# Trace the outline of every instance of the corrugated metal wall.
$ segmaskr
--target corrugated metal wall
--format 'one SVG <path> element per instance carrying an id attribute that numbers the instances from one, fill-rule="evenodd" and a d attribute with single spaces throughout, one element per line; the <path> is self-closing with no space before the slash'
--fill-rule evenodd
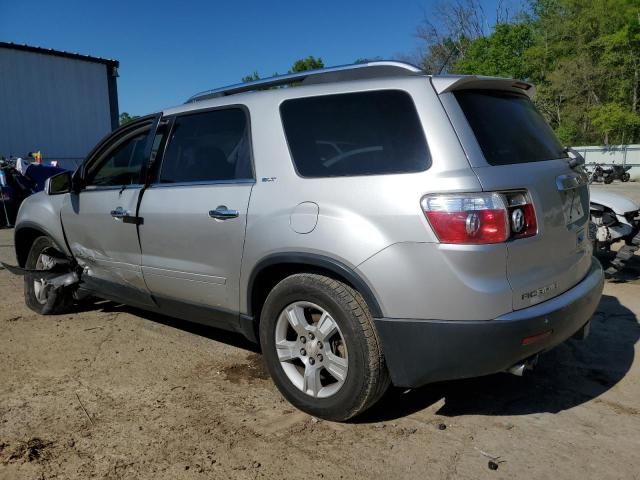
<path id="1" fill-rule="evenodd" d="M 55 158 L 82 159 L 97 142 L 101 138 L 111 130 L 107 69 L 107 65 L 85 61 L 10 49 L 0 47 L 0 155 L 11 155 L 22 156 L 31 151 L 42 150 L 45 160 Z"/>

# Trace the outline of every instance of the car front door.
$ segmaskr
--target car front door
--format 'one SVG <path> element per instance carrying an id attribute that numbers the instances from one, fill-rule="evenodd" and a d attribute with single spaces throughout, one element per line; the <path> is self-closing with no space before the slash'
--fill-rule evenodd
<path id="1" fill-rule="evenodd" d="M 180 114 L 169 118 L 167 142 L 155 180 L 145 191 L 139 210 L 145 224 L 140 226 L 140 238 L 142 250 L 142 268 L 146 284 L 160 307 L 165 311 L 175 314 L 175 309 L 181 309 L 182 316 L 196 318 L 183 312 L 192 310 L 187 305 L 201 307 L 201 313 L 213 310 L 231 315 L 218 315 L 217 319 L 226 319 L 236 323 L 239 306 L 239 277 L 249 199 L 254 182 L 249 133 L 249 115 L 244 107 L 228 107 L 219 109 Z"/>
<path id="2" fill-rule="evenodd" d="M 121 128 L 105 141 L 92 153 L 76 176 L 80 186 L 79 191 L 68 194 L 64 202 L 61 214 L 64 231 L 74 257 L 84 269 L 83 284 L 87 289 L 96 291 L 104 296 L 136 305 L 145 306 L 154 305 L 145 285 L 141 270 L 141 253 L 137 229 L 142 221 L 137 214 L 138 203 L 144 182 L 143 178 L 153 142 L 153 131 L 157 122 L 156 118 L 148 117 Z"/>

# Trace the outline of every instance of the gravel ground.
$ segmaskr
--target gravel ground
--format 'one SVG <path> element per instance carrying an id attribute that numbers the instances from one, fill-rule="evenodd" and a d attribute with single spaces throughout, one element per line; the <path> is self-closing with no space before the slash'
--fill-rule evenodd
<path id="1" fill-rule="evenodd" d="M 24 307 L 21 279 L 0 270 L 0 479 L 31 479 L 144 478 L 163 479 L 240 478 L 435 478 L 640 479 L 640 362 L 637 358 L 640 333 L 640 258 L 636 258 L 627 283 L 609 283 L 594 319 L 591 336 L 584 342 L 570 341 L 541 357 L 537 369 L 520 378 L 504 374 L 470 380 L 440 383 L 408 392 L 391 390 L 379 405 L 351 424 L 323 422 L 297 411 L 284 401 L 267 376 L 256 348 L 236 335 L 175 320 L 107 302 L 85 305 L 69 316 L 41 317 Z M 0 230 L 0 259 L 13 261 L 12 230 Z M 640 186 L 613 184 L 610 188 L 640 197 Z M 497 470 L 488 468 L 492 456 Z"/>

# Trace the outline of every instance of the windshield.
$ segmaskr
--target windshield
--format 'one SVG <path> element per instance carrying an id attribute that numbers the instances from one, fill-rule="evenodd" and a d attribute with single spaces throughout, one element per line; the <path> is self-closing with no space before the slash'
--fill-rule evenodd
<path id="1" fill-rule="evenodd" d="M 488 163 L 492 165 L 501 165 L 542 161 L 568 157 L 552 130 L 527 96 L 508 92 L 485 90 L 460 90 L 454 94 L 470 125 Z"/>

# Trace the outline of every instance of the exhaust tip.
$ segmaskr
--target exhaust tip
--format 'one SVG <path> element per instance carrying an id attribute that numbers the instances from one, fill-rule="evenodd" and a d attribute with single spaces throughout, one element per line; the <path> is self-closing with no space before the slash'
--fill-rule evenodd
<path id="1" fill-rule="evenodd" d="M 525 360 L 514 365 L 506 370 L 506 372 L 514 375 L 522 377 L 526 370 L 533 370 L 533 369 L 537 363 L 538 355 L 529 358 Z"/>

